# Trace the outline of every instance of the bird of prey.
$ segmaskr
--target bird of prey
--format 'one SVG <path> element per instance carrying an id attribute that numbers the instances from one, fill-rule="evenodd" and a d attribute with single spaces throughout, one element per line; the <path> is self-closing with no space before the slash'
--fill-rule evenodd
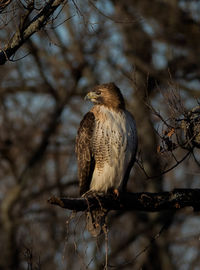
<path id="1" fill-rule="evenodd" d="M 113 83 L 104 84 L 98 85 L 91 91 L 87 94 L 86 99 L 90 100 L 95 104 L 92 108 L 84 117 L 80 124 L 76 139 L 76 153 L 78 161 L 78 174 L 80 190 L 80 195 L 86 194 L 89 192 L 94 192 L 106 194 L 107 192 L 112 191 L 118 192 L 125 189 L 126 187 L 130 172 L 135 160 L 137 148 L 137 133 L 134 119 L 130 112 L 126 110 L 124 99 L 118 87 Z"/>

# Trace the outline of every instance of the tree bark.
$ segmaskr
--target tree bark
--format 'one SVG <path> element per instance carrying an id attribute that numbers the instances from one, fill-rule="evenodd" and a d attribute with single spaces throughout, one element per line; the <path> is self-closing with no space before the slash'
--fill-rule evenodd
<path id="1" fill-rule="evenodd" d="M 28 13 L 27 15 L 21 23 L 22 24 L 16 32 L 12 38 L 9 43 L 5 48 L 0 50 L 0 65 L 7 63 L 5 62 L 10 60 L 9 59 L 32 35 L 46 25 L 50 17 L 59 6 L 60 5 L 65 1 L 63 0 L 49 0 L 45 6 L 43 8 L 38 15 L 36 15 L 29 23 L 28 20 L 28 16 L 32 11 L 35 7 L 29 7 Z"/>
<path id="2" fill-rule="evenodd" d="M 98 195 L 93 196 L 91 195 L 86 198 L 60 198 L 53 196 L 48 200 L 49 203 L 55 205 L 71 210 L 80 211 L 85 211 L 89 209 L 91 210 L 99 208 L 103 208 L 109 210 L 137 211 L 154 212 L 162 211 L 167 210 L 177 210 L 189 206 L 193 207 L 194 211 L 200 211 L 200 189 L 175 189 L 174 191 L 168 192 L 151 193 L 147 192 L 137 193 L 121 193 L 116 197 L 114 194 Z"/>

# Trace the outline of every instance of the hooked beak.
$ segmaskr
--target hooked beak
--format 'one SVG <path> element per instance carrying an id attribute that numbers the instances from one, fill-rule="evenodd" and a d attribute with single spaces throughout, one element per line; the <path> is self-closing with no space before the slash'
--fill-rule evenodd
<path id="1" fill-rule="evenodd" d="M 96 93 L 92 91 L 90 92 L 86 95 L 84 99 L 87 100 L 91 100 L 89 101 L 95 102 L 97 97 L 99 96 L 95 94 Z"/>

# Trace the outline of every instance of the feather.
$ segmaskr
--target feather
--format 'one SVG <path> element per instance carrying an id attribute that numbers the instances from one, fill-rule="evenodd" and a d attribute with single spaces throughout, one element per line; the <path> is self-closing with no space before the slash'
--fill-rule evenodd
<path id="1" fill-rule="evenodd" d="M 94 154 L 93 156 L 92 149 L 92 140 L 95 121 L 95 118 L 93 113 L 92 112 L 88 112 L 84 117 L 80 124 L 80 125 L 76 139 L 76 146 L 75 151 L 77 156 L 78 164 L 78 175 L 79 179 L 80 195 L 82 195 L 89 190 L 91 180 L 95 165 Z"/>
<path id="2" fill-rule="evenodd" d="M 94 90 L 88 93 L 87 98 L 91 99 L 96 104 L 84 117 L 80 124 L 76 140 L 76 151 L 78 162 L 78 173 L 80 190 L 80 194 L 85 197 L 92 192 L 94 193 L 106 193 L 110 190 L 119 189 L 125 189 L 126 187 L 130 172 L 135 160 L 138 142 L 135 122 L 130 112 L 125 109 L 125 105 L 123 97 L 118 87 L 113 83 L 100 85 L 95 87 Z M 105 224 L 106 213 L 100 209 L 100 210 L 87 211 L 87 226 L 89 231 L 95 236 L 99 234 Z"/>

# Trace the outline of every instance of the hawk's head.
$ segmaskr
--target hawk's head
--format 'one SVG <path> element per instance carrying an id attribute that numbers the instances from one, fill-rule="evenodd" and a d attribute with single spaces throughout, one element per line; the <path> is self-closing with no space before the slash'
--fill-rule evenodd
<path id="1" fill-rule="evenodd" d="M 113 83 L 106 83 L 108 84 L 97 85 L 97 86 L 93 88 L 93 90 L 88 93 L 85 98 L 90 100 L 95 104 L 103 105 L 114 108 L 123 109 L 125 108 L 125 105 L 124 100 L 119 88 Z"/>

